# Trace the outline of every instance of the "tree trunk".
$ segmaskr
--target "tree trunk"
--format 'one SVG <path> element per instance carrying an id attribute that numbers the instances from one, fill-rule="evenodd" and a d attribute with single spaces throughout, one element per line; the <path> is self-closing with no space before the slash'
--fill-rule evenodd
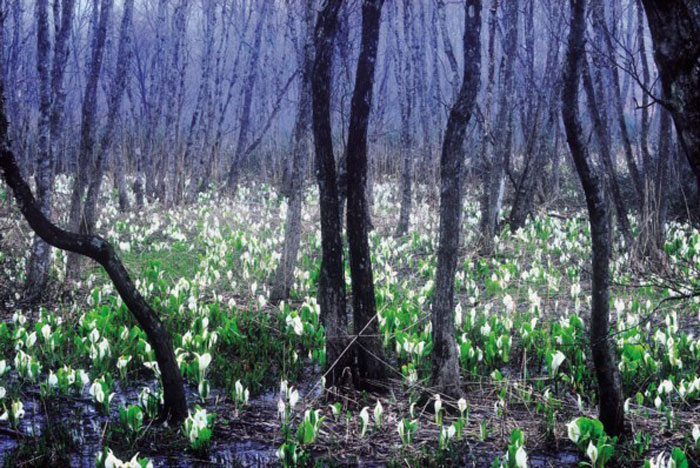
<path id="1" fill-rule="evenodd" d="M 431 316 L 433 339 L 432 362 L 432 385 L 437 392 L 455 397 L 461 393 L 460 378 L 454 324 L 454 290 L 455 276 L 459 251 L 459 233 L 461 226 L 462 183 L 461 179 L 463 159 L 462 145 L 467 127 L 477 95 L 480 82 L 480 65 L 481 0 L 465 0 L 464 69 L 461 87 L 449 115 L 443 143 L 441 159 L 440 222 L 438 256 Z"/>
<path id="2" fill-rule="evenodd" d="M 495 138 L 493 156 L 488 173 L 487 183 L 484 188 L 485 195 L 482 199 L 480 227 L 484 252 L 489 253 L 494 249 L 493 240 L 496 233 L 497 220 L 500 209 L 500 204 L 503 194 L 503 188 L 505 173 L 509 161 L 512 142 L 512 114 L 511 107 L 514 88 L 514 64 L 517 54 L 518 32 L 518 0 L 512 0 L 505 3 L 505 13 L 506 29 L 503 47 L 504 55 L 504 66 L 502 75 L 501 94 L 499 100 L 496 128 L 502 134 Z"/>
<path id="3" fill-rule="evenodd" d="M 403 18 L 404 44 L 400 40 L 398 23 L 394 31 L 396 43 L 395 66 L 395 74 L 399 99 L 401 127 L 400 133 L 401 169 L 400 183 L 401 193 L 400 211 L 398 224 L 396 230 L 396 236 L 406 235 L 409 229 L 412 200 L 413 162 L 411 135 L 411 119 L 414 101 L 415 85 L 414 74 L 412 74 L 411 67 L 417 67 L 418 63 L 413 63 L 412 56 L 405 57 L 402 50 L 411 43 L 411 13 L 410 2 L 403 2 Z"/>
<path id="4" fill-rule="evenodd" d="M 590 331 L 590 343 L 593 361 L 598 382 L 599 417 L 608 435 L 619 436 L 624 430 L 624 417 L 621 382 L 619 372 L 608 335 L 609 331 L 609 284 L 611 240 L 607 209 L 599 176 L 594 170 L 588 158 L 586 148 L 581 138 L 583 133 L 578 113 L 579 91 L 579 78 L 585 50 L 585 0 L 571 0 L 572 17 L 568 41 L 568 48 L 563 79 L 562 99 L 562 115 L 568 142 L 574 163 L 584 190 L 589 214 L 592 244 L 592 303 Z"/>
<path id="5" fill-rule="evenodd" d="M 285 235 L 280 262 L 277 268 L 271 294 L 271 301 L 276 302 L 287 299 L 294 279 L 294 272 L 301 234 L 301 217 L 304 187 L 309 156 L 309 135 L 311 104 L 311 76 L 313 61 L 313 5 L 312 0 L 306 0 L 304 7 L 304 16 L 307 29 L 307 35 L 301 55 L 300 64 L 303 70 L 300 88 L 300 102 L 294 130 L 294 143 L 291 173 L 289 183 L 289 194 L 285 227 Z"/>
<path id="6" fill-rule="evenodd" d="M 365 192 L 367 173 L 367 131 L 372 99 L 381 11 L 384 0 L 364 0 L 362 7 L 362 34 L 354 88 L 351 104 L 347 157 L 347 229 L 353 300 L 354 331 L 358 338 L 353 349 L 357 365 L 356 388 L 379 389 L 387 378 L 386 359 L 379 331 L 374 290 L 372 266 L 368 236 L 368 224 Z"/>
<path id="7" fill-rule="evenodd" d="M 589 68 L 586 60 L 582 58 L 582 71 L 584 87 L 587 98 L 587 103 L 591 120 L 592 120 L 600 154 L 607 177 L 609 187 L 613 197 L 613 201 L 616 210 L 619 227 L 628 247 L 632 245 L 631 231 L 627 215 L 627 211 L 625 203 L 621 193 L 620 186 L 610 150 L 611 142 L 607 127 L 607 119 L 604 119 L 598 109 L 598 105 L 592 79 L 590 75 Z M 601 100 L 604 108 L 604 99 Z"/>
<path id="8" fill-rule="evenodd" d="M 326 337 L 326 365 L 324 371 L 327 387 L 338 386 L 345 381 L 344 374 L 348 368 L 352 370 L 350 355 L 346 348 L 349 341 L 347 335 L 347 318 L 345 288 L 345 274 L 343 264 L 338 189 L 332 138 L 330 112 L 331 71 L 334 38 L 339 10 L 343 0 L 328 0 L 318 15 L 315 31 L 315 56 L 312 77 L 312 119 L 316 164 L 316 172 L 319 189 L 322 248 L 322 258 L 318 299 L 321 317 Z"/>
<path id="9" fill-rule="evenodd" d="M 39 80 L 39 109 L 37 147 L 37 165 L 35 173 L 35 179 L 37 188 L 38 202 L 41 210 L 45 215 L 50 216 L 51 210 L 51 196 L 53 176 L 53 168 L 50 145 L 51 90 L 49 73 L 50 57 L 50 43 L 48 17 L 48 0 L 38 0 L 36 4 L 37 34 L 37 71 Z M 50 266 L 50 247 L 36 235 L 33 243 L 26 283 L 28 297 L 32 300 L 39 296 L 45 287 Z"/>
<path id="10" fill-rule="evenodd" d="M 81 234 L 92 234 L 95 226 L 95 219 L 98 199 L 104 174 L 105 160 L 111 149 L 114 130 L 120 111 L 122 99 L 128 80 L 127 73 L 130 66 L 132 52 L 130 32 L 134 0 L 124 0 L 123 9 L 123 16 L 120 31 L 117 58 L 117 64 L 114 79 L 109 96 L 107 120 L 100 143 L 86 197 L 84 210 L 85 221 L 81 228 Z"/>
<path id="11" fill-rule="evenodd" d="M 235 194 L 242 162 L 245 156 L 244 151 L 248 145 L 250 129 L 250 118 L 253 92 L 259 71 L 258 66 L 261 46 L 263 26 L 271 0 L 263 0 L 257 25 L 255 30 L 251 56 L 247 66 L 248 73 L 246 81 L 244 85 L 242 108 L 239 126 L 239 133 L 232 163 L 228 173 L 227 183 L 227 187 L 230 192 Z"/>
<path id="12" fill-rule="evenodd" d="M 20 210 L 32 229 L 46 242 L 54 247 L 90 257 L 104 267 L 120 296 L 146 334 L 149 342 L 154 350 L 161 374 L 164 397 L 163 417 L 177 426 L 187 415 L 187 406 L 183 383 L 175 356 L 170 335 L 163 325 L 155 311 L 148 305 L 135 286 L 129 275 L 110 244 L 101 237 L 77 234 L 63 230 L 51 223 L 41 210 L 26 182 L 22 178 L 13 154 L 10 150 L 7 132 L 8 124 L 4 111 L 3 86 L 0 82 L 0 168 L 4 180 L 12 190 Z"/>
<path id="13" fill-rule="evenodd" d="M 700 194 L 700 72 L 697 62 L 700 52 L 700 3 L 694 0 L 643 0 L 654 45 L 654 55 L 666 98 L 665 102 L 672 115 L 681 145 L 695 174 L 698 190 Z"/>
<path id="14" fill-rule="evenodd" d="M 73 232 L 80 232 L 84 223 L 83 208 L 83 200 L 85 189 L 88 185 L 89 169 L 92 163 L 95 141 L 95 127 L 97 103 L 97 86 L 102 66 L 108 21 L 114 0 L 101 0 L 99 19 L 92 45 L 90 70 L 86 84 L 83 98 L 81 127 L 80 134 L 79 164 L 72 192 L 69 216 L 69 229 Z M 69 253 L 67 257 L 67 265 L 66 269 L 67 277 L 74 279 L 78 278 L 80 267 L 80 257 L 74 253 Z"/>

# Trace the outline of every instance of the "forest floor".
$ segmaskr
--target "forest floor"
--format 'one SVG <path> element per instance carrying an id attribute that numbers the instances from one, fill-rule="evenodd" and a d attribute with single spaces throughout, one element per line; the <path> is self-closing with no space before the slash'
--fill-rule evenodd
<path id="1" fill-rule="evenodd" d="M 465 202 L 463 251 L 456 280 L 457 307 L 455 318 L 465 396 L 464 403 L 441 398 L 442 410 L 435 414 L 435 399 L 429 389 L 431 336 L 429 310 L 435 266 L 438 215 L 422 192 L 414 204 L 411 234 L 400 239 L 392 236 L 399 209 L 395 183 L 376 185 L 371 242 L 380 329 L 393 371 L 384 393 L 372 394 L 345 389 L 321 390 L 325 347 L 315 295 L 320 265 L 320 237 L 316 191 L 306 192 L 302 241 L 291 299 L 280 305 L 268 304 L 269 285 L 280 256 L 286 203 L 272 188 L 254 184 L 240 189 L 235 200 L 214 198 L 213 192 L 202 194 L 197 204 L 165 211 L 158 203 L 124 215 L 118 212 L 114 195 L 105 191 L 98 232 L 113 242 L 138 285 L 172 332 L 192 414 L 203 418 L 210 433 L 153 424 L 160 392 L 154 355 L 144 336 L 100 269 L 88 263 L 78 285 L 64 281 L 65 255 L 56 251 L 52 278 L 39 306 L 26 306 L 21 292 L 32 234 L 0 186 L 0 404 L 8 419 L 0 422 L 0 458 L 6 466 L 93 466 L 100 452 L 128 460 L 137 453 L 142 462 L 159 466 L 264 466 L 281 464 L 279 455 L 299 464 L 385 466 L 498 466 L 508 452 L 512 467 L 521 446 L 532 467 L 575 466 L 590 459 L 589 446 L 614 457 L 607 466 L 639 466 L 660 456 L 698 467 L 700 428 L 700 297 L 700 232 L 684 224 L 669 223 L 665 251 L 668 265 L 661 276 L 615 248 L 611 304 L 612 326 L 624 387 L 629 435 L 616 443 L 596 430 L 596 385 L 588 348 L 587 326 L 590 300 L 588 223 L 583 211 L 563 211 L 553 204 L 515 233 L 502 229 L 492 256 L 478 254 L 478 204 Z M 69 191 L 66 179 L 58 178 L 54 220 L 64 224 Z"/>

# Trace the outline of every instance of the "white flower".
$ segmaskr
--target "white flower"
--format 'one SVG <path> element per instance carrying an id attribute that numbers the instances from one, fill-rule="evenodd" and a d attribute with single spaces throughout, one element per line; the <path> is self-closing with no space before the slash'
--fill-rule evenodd
<path id="1" fill-rule="evenodd" d="M 56 374 L 52 371 L 51 370 L 48 379 L 48 383 L 49 387 L 53 387 L 57 386 L 58 382 L 58 380 Z"/>
<path id="2" fill-rule="evenodd" d="M 669 380 L 663 380 L 659 386 L 658 391 L 659 394 L 669 394 L 673 391 L 674 387 L 673 383 Z"/>
<path id="3" fill-rule="evenodd" d="M 550 366 L 551 375 L 553 376 L 557 374 L 557 372 L 560 366 L 566 358 L 564 354 L 559 350 L 557 350 L 552 356 L 552 360 Z"/>
<path id="4" fill-rule="evenodd" d="M 292 316 L 291 314 L 286 317 L 286 322 L 287 326 L 291 327 L 296 335 L 303 336 L 304 329 L 303 324 L 300 317 L 297 315 Z"/>
<path id="5" fill-rule="evenodd" d="M 465 399 L 464 398 L 460 398 L 457 403 L 458 408 L 461 414 L 465 412 L 467 408 L 467 404 Z"/>
<path id="6" fill-rule="evenodd" d="M 378 399 L 373 412 L 373 414 L 375 423 L 379 426 L 381 425 L 381 419 L 383 411 L 383 408 L 380 401 Z"/>
<path id="7" fill-rule="evenodd" d="M 201 354 L 195 353 L 197 357 L 198 368 L 200 380 L 204 378 L 206 370 L 212 361 L 212 357 L 209 353 L 205 353 Z"/>
<path id="8" fill-rule="evenodd" d="M 572 442 L 577 443 L 580 437 L 580 429 L 578 425 L 576 420 L 574 420 L 566 424 L 568 435 L 569 438 Z"/>
<path id="9" fill-rule="evenodd" d="M 524 447 L 520 446 L 516 452 L 515 457 L 516 466 L 519 468 L 527 468 L 527 463 L 528 459 L 525 449 L 524 451 Z"/>
<path id="10" fill-rule="evenodd" d="M 6 389 L 4 387 L 0 387 L 0 400 L 2 400 L 6 395 Z"/>
<path id="11" fill-rule="evenodd" d="M 286 406 L 285 402 L 281 399 L 279 399 L 277 405 L 278 412 L 279 414 L 281 419 L 283 419 L 285 416 Z"/>
<path id="12" fill-rule="evenodd" d="M 105 468 L 119 468 L 123 467 L 123 462 L 114 455 L 111 449 L 108 449 L 107 457 L 106 458 L 104 462 L 104 464 Z"/>
<path id="13" fill-rule="evenodd" d="M 598 456 L 598 450 L 596 446 L 591 443 L 590 441 L 586 451 L 586 454 L 592 462 L 594 464 L 596 463 Z"/>
<path id="14" fill-rule="evenodd" d="M 51 329 L 50 325 L 46 324 L 42 326 L 41 331 L 42 336 L 46 342 L 47 341 L 48 341 L 50 337 L 51 333 Z"/>
<path id="15" fill-rule="evenodd" d="M 693 427 L 692 431 L 692 435 L 695 443 L 697 445 L 700 441 L 700 428 L 696 423 Z"/>
<path id="16" fill-rule="evenodd" d="M 365 435 L 369 420 L 368 407 L 363 407 L 360 413 L 361 425 L 361 432 L 360 436 L 362 437 Z"/>
<path id="17" fill-rule="evenodd" d="M 7 364 L 5 360 L 0 360 L 0 376 L 4 375 L 7 370 L 9 370 Z"/>
<path id="18" fill-rule="evenodd" d="M 439 394 L 436 394 L 435 396 L 434 409 L 436 415 L 438 415 L 442 409 L 442 402 Z"/>
<path id="19" fill-rule="evenodd" d="M 295 407 L 298 402 L 300 398 L 298 391 L 294 389 L 290 391 L 289 398 L 289 404 L 292 409 Z"/>

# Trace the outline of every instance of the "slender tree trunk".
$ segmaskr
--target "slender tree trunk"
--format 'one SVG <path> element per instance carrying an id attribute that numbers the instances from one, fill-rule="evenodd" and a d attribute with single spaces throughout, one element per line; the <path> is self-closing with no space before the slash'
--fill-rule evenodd
<path id="1" fill-rule="evenodd" d="M 69 224 L 71 232 L 84 232 L 84 226 L 83 203 L 83 199 L 89 178 L 89 168 L 92 162 L 95 143 L 97 98 L 97 86 L 102 66 L 107 28 L 112 7 L 114 0 L 102 0 L 100 6 L 99 19 L 92 46 L 90 70 L 86 84 L 83 98 L 81 127 L 80 134 L 79 165 L 72 192 L 69 216 Z M 67 257 L 67 276 L 74 280 L 78 278 L 80 267 L 80 256 L 70 252 Z"/>
<path id="2" fill-rule="evenodd" d="M 280 262 L 277 268 L 271 294 L 271 301 L 276 302 L 287 299 L 294 279 L 294 272 L 301 234 L 301 217 L 304 187 L 309 156 L 309 132 L 311 116 L 311 75 L 313 63 L 313 0 L 306 0 L 304 6 L 304 15 L 307 32 L 300 62 L 303 70 L 300 88 L 300 101 L 294 131 L 294 144 L 287 211 L 286 216 L 285 235 Z"/>
<path id="3" fill-rule="evenodd" d="M 354 352 L 357 365 L 357 378 L 355 383 L 357 388 L 379 389 L 387 378 L 387 367 L 385 354 L 379 332 L 373 281 L 372 265 L 368 235 L 367 202 L 365 195 L 367 172 L 367 131 L 371 106 L 381 14 L 384 0 L 364 0 L 362 7 L 362 33 L 359 56 L 355 78 L 355 85 L 351 102 L 350 124 L 348 135 L 347 166 L 347 229 L 353 300 L 354 331 L 358 338 L 354 347 Z"/>
<path id="4" fill-rule="evenodd" d="M 461 393 L 460 376 L 454 325 L 454 291 L 455 275 L 459 253 L 459 232 L 461 228 L 462 185 L 461 180 L 463 159 L 462 146 L 466 130 L 476 99 L 480 82 L 480 49 L 481 11 L 482 7 L 481 0 L 465 0 L 464 68 L 462 84 L 449 115 L 442 148 L 441 162 L 440 223 L 437 265 L 431 318 L 433 338 L 432 363 L 432 386 L 436 388 L 437 392 L 455 397 Z"/>
<path id="5" fill-rule="evenodd" d="M 590 115 L 596 135 L 599 150 L 605 171 L 607 175 L 608 185 L 612 194 L 614 203 L 616 210 L 619 227 L 628 247 L 632 245 L 631 231 L 627 214 L 627 209 L 623 197 L 621 193 L 620 186 L 610 150 L 611 142 L 607 127 L 606 122 L 599 111 L 598 103 L 588 65 L 586 60 L 582 58 L 582 72 L 584 88 L 587 98 L 587 103 Z"/>
<path id="6" fill-rule="evenodd" d="M 410 2 L 403 2 L 403 23 L 404 39 L 403 44 L 400 39 L 398 23 L 394 31 L 396 44 L 395 65 L 395 74 L 399 96 L 400 118 L 401 122 L 400 141 L 401 160 L 402 164 L 400 181 L 401 193 L 400 211 L 398 224 L 396 230 L 396 236 L 404 236 L 409 230 L 412 201 L 413 161 L 411 134 L 411 119 L 414 105 L 415 83 L 412 67 L 419 65 L 413 61 L 411 56 L 405 57 L 403 53 L 404 47 L 410 45 L 412 41 Z"/>
<path id="7" fill-rule="evenodd" d="M 480 225 L 484 252 L 489 253 L 494 249 L 493 240 L 496 233 L 497 222 L 503 191 L 505 172 L 509 162 L 512 143 L 512 113 L 511 109 L 514 86 L 514 64 L 517 54 L 518 32 L 518 0 L 509 0 L 505 5 L 505 16 L 506 26 L 505 40 L 503 45 L 504 57 L 501 91 L 496 127 L 502 136 L 495 138 L 494 153 L 488 174 L 488 183 L 484 188 L 486 195 L 482 200 L 482 205 Z"/>
<path id="8" fill-rule="evenodd" d="M 331 74 L 334 38 L 339 10 L 343 0 L 328 0 L 318 15 L 315 31 L 315 57 L 312 76 L 312 117 L 316 163 L 316 172 L 319 188 L 321 222 L 322 258 L 318 299 L 321 312 L 321 319 L 326 333 L 326 364 L 324 372 L 327 387 L 333 387 L 345 382 L 346 369 L 352 370 L 352 362 L 346 348 L 349 342 L 347 334 L 347 318 L 345 288 L 345 275 L 342 256 L 341 229 L 337 180 L 331 130 L 330 108 Z"/>
<path id="9" fill-rule="evenodd" d="M 236 148 L 231 166 L 228 173 L 227 184 L 228 191 L 235 194 L 242 162 L 245 156 L 244 151 L 248 146 L 251 123 L 250 120 L 253 93 L 259 72 L 258 67 L 259 62 L 263 27 L 271 1 L 272 0 L 263 0 L 259 18 L 256 27 L 254 35 L 254 41 L 250 58 L 247 67 L 248 73 L 246 81 L 244 85 L 241 115 L 239 123 L 239 131 Z"/>
<path id="10" fill-rule="evenodd" d="M 127 74 L 131 61 L 131 39 L 130 32 L 134 2 L 133 0 L 124 0 L 123 9 L 123 16 L 120 31 L 117 58 L 117 65 L 113 84 L 110 91 L 107 119 L 96 157 L 93 173 L 89 185 L 84 209 L 85 222 L 81 226 L 81 234 L 92 234 L 95 226 L 97 203 L 104 175 L 105 161 L 111 148 L 114 131 L 128 79 Z"/>
<path id="11" fill-rule="evenodd" d="M 49 70 L 50 60 L 50 43 L 48 17 L 48 0 L 38 0 L 35 7 L 35 11 L 37 23 L 37 69 L 39 81 L 39 110 L 37 148 L 37 165 L 35 173 L 38 201 L 41 211 L 49 217 L 51 213 L 51 196 L 53 177 L 53 167 L 50 146 L 51 91 Z M 30 261 L 26 285 L 28 295 L 32 300 L 41 294 L 45 287 L 50 267 L 50 248 L 39 236 L 35 236 Z"/>
<path id="12" fill-rule="evenodd" d="M 571 0 L 572 17 L 568 41 L 568 50 L 563 79 L 564 85 L 562 91 L 562 113 L 567 139 L 578 174 L 584 190 L 589 214 L 592 243 L 592 302 L 590 332 L 591 349 L 598 385 L 599 417 L 608 435 L 619 436 L 624 430 L 624 417 L 621 380 L 609 338 L 609 286 L 611 239 L 607 209 L 599 176 L 594 170 L 589 160 L 585 146 L 581 138 L 582 130 L 578 113 L 579 91 L 579 78 L 585 50 L 585 0 Z"/>

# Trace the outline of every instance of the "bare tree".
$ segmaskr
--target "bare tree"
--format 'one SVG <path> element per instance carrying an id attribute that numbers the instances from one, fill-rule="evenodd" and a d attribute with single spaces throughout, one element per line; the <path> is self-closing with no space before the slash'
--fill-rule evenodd
<path id="1" fill-rule="evenodd" d="M 331 71 L 334 37 L 337 25 L 338 13 L 343 0 L 327 0 L 318 15 L 315 30 L 315 56 L 312 75 L 312 124 L 314 139 L 316 166 L 316 174 L 319 187 L 321 222 L 322 257 L 318 298 L 322 322 L 325 330 L 326 340 L 326 386 L 331 387 L 343 383 L 346 369 L 352 369 L 352 362 L 346 348 L 349 341 L 347 335 L 347 319 L 345 285 L 345 274 L 343 264 L 338 186 L 332 140 L 330 111 Z"/>
<path id="2" fill-rule="evenodd" d="M 5 182 L 12 190 L 20 210 L 33 231 L 51 246 L 91 258 L 100 264 L 106 271 L 120 296 L 146 335 L 155 353 L 160 371 L 163 388 L 164 403 L 162 417 L 177 425 L 187 416 L 187 405 L 183 382 L 175 356 L 170 335 L 155 312 L 142 297 L 110 244 L 100 237 L 75 233 L 63 230 L 52 223 L 41 210 L 28 185 L 21 176 L 8 139 L 8 123 L 4 109 L 4 85 L 0 80 L 0 171 Z"/>
<path id="3" fill-rule="evenodd" d="M 378 325 L 370 251 L 368 236 L 367 201 L 365 195 L 367 172 L 367 130 L 372 100 L 381 11 L 384 0 L 364 0 L 362 7 L 362 35 L 351 106 L 347 153 L 347 229 L 353 300 L 353 315 L 354 331 L 357 338 L 354 348 L 357 369 L 356 388 L 378 388 L 387 378 L 386 360 Z"/>
<path id="4" fill-rule="evenodd" d="M 123 11 L 123 16 L 120 28 L 116 69 L 108 100 L 107 119 L 100 142 L 88 188 L 84 209 L 85 220 L 83 226 L 84 234 L 92 234 L 94 229 L 98 197 L 100 193 L 105 167 L 105 161 L 112 145 L 116 122 L 118 118 L 124 93 L 128 79 L 127 72 L 130 66 L 132 52 L 130 31 L 134 4 L 133 0 L 124 0 Z"/>
<path id="5" fill-rule="evenodd" d="M 83 98 L 81 127 L 80 134 L 79 163 L 77 173 L 72 192 L 69 219 L 69 229 L 73 232 L 87 232 L 84 227 L 83 200 L 89 179 L 95 144 L 97 100 L 97 86 L 102 66 L 108 24 L 114 0 L 101 0 L 99 8 L 99 19 L 95 29 L 92 41 L 90 69 Z M 72 253 L 67 256 L 67 275 L 75 280 L 79 273 L 80 259 L 78 255 Z M 97 1 L 92 7 L 97 9 Z"/>
<path id="6" fill-rule="evenodd" d="M 590 346 L 598 384 L 599 418 L 608 434 L 614 436 L 620 435 L 624 430 L 624 417 L 621 380 L 609 338 L 609 299 L 611 238 L 607 208 L 604 198 L 600 177 L 592 165 L 581 137 L 583 133 L 578 113 L 579 91 L 579 78 L 585 52 L 585 0 L 571 0 L 571 19 L 561 98 L 562 104 L 562 113 L 567 139 L 579 177 L 584 190 L 590 221 L 592 247 L 592 298 L 590 330 Z"/>
<path id="7" fill-rule="evenodd" d="M 480 82 L 481 43 L 480 38 L 482 0 L 465 0 L 464 63 L 462 83 L 449 115 L 442 148 L 440 173 L 441 177 L 440 200 L 440 223 L 437 265 L 431 317 L 433 336 L 432 365 L 432 384 L 439 393 L 455 396 L 461 394 L 459 367 L 454 326 L 454 288 L 459 246 L 459 233 L 461 225 L 462 189 L 461 177 L 463 160 L 462 147 L 467 125 L 471 117 Z"/>
<path id="8" fill-rule="evenodd" d="M 306 176 L 310 145 L 309 134 L 311 115 L 311 75 L 313 63 L 313 0 L 305 0 L 303 14 L 306 31 L 299 60 L 302 71 L 300 87 L 300 100 L 294 130 L 294 138 L 292 156 L 292 168 L 289 183 L 289 193 L 285 229 L 285 235 L 280 262 L 277 268 L 271 294 L 271 301 L 285 300 L 288 296 L 294 279 L 294 272 L 301 234 L 301 216 L 304 184 Z"/>
<path id="9" fill-rule="evenodd" d="M 484 250 L 488 252 L 492 251 L 498 216 L 503 195 L 505 172 L 510 160 L 510 154 L 512 147 L 512 101 L 514 81 L 514 65 L 517 54 L 518 32 L 518 0 L 505 2 L 505 39 L 503 45 L 502 74 L 501 87 L 495 128 L 502 133 L 494 140 L 494 152 L 490 163 L 482 199 L 480 229 Z"/>

